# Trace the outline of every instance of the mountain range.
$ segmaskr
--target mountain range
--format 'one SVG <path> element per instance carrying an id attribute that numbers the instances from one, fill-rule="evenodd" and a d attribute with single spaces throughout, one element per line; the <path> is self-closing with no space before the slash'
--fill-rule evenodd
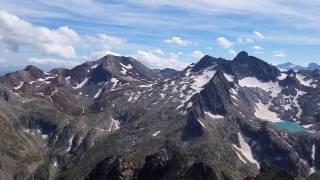
<path id="1" fill-rule="evenodd" d="M 45 72 L 33 65 L 20 70 L 0 76 L 0 179 L 126 179 L 204 179 L 228 180 L 251 179 L 290 179 L 318 178 L 317 172 L 320 168 L 320 70 L 284 71 L 244 52 L 240 52 L 232 61 L 206 55 L 197 62 L 180 71 L 168 69 L 162 70 L 151 70 L 137 60 L 130 57 L 107 55 L 95 61 L 90 61 L 70 69 L 58 68 Z"/>
<path id="2" fill-rule="evenodd" d="M 288 62 L 286 63 L 277 65 L 277 66 L 279 69 L 287 71 L 288 70 L 292 70 L 296 71 L 303 70 L 308 70 L 312 71 L 317 69 L 320 70 L 320 65 L 319 65 L 316 63 L 311 63 L 306 67 L 298 65 L 293 64 L 293 63 Z"/>

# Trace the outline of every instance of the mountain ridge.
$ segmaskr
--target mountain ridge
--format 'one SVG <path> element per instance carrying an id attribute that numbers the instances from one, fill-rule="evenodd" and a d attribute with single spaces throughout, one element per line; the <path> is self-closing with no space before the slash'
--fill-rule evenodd
<path id="1" fill-rule="evenodd" d="M 242 51 L 233 61 L 208 56 L 204 56 L 198 63 L 190 65 L 183 70 L 165 77 L 159 75 L 130 57 L 106 56 L 98 60 L 84 63 L 71 69 L 54 69 L 48 72 L 44 72 L 32 66 L 1 77 L 0 106 L 1 127 L 9 127 L 11 121 L 15 124 L 11 131 L 3 132 L 1 140 L 5 142 L 3 152 L 19 152 L 21 146 L 24 152 L 37 154 L 24 156 L 2 155 L 8 158 L 4 162 L 14 164 L 5 171 L 0 168 L 0 177 L 33 177 L 47 179 L 61 178 L 66 179 L 103 178 L 109 177 L 129 179 L 140 179 L 155 174 L 161 179 L 184 179 L 192 176 L 204 179 L 243 179 L 257 174 L 261 164 L 265 162 L 282 169 L 292 176 L 300 178 L 306 177 L 319 168 L 318 155 L 320 139 L 317 133 L 320 129 L 319 108 L 320 74 L 313 71 L 293 72 L 281 72 L 275 67 Z M 297 133 L 275 128 L 273 123 L 279 119 L 292 121 L 306 127 L 307 131 Z M 15 141 L 19 146 L 12 145 L 9 141 L 4 141 L 10 136 L 14 140 L 21 138 L 26 141 Z M 29 166 L 35 166 L 31 171 Z"/>

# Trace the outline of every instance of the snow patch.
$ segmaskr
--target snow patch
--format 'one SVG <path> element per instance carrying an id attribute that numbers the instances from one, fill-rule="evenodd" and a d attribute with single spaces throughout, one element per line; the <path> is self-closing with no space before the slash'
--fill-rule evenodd
<path id="1" fill-rule="evenodd" d="M 122 70 L 120 71 L 122 74 L 126 74 L 127 72 L 127 70 L 126 69 L 122 67 Z"/>
<path id="2" fill-rule="evenodd" d="M 48 98 L 49 98 L 52 103 L 53 103 L 53 101 L 52 97 L 57 93 L 58 93 L 58 90 L 55 88 L 54 90 Z"/>
<path id="3" fill-rule="evenodd" d="M 251 148 L 249 145 L 244 139 L 241 133 L 239 131 L 238 134 L 240 146 L 239 148 L 238 146 L 233 144 L 233 147 L 237 149 L 246 159 L 247 160 L 252 163 L 257 165 L 257 166 L 260 170 L 260 165 L 258 161 L 255 159 L 254 158 L 252 153 Z"/>
<path id="4" fill-rule="evenodd" d="M 305 125 L 302 125 L 303 127 L 307 129 L 313 126 L 315 124 L 309 124 Z"/>
<path id="5" fill-rule="evenodd" d="M 48 137 L 49 136 L 45 134 L 41 134 L 42 139 L 47 139 Z"/>
<path id="6" fill-rule="evenodd" d="M 192 102 L 188 102 L 187 106 L 186 107 L 187 110 L 189 108 L 192 107 L 193 103 Z"/>
<path id="7" fill-rule="evenodd" d="M 315 170 L 316 171 L 314 166 L 313 165 L 310 169 L 309 175 L 313 174 L 314 172 L 315 174 Z"/>
<path id="8" fill-rule="evenodd" d="M 131 64 L 125 65 L 121 63 L 120 64 L 121 66 L 127 69 L 132 69 L 133 67 Z"/>
<path id="9" fill-rule="evenodd" d="M 102 91 L 102 88 L 100 88 L 94 96 L 95 99 L 99 97 Z"/>
<path id="10" fill-rule="evenodd" d="M 113 82 L 112 90 L 113 89 L 118 85 L 116 84 L 120 81 L 119 80 L 115 78 L 111 78 L 110 82 Z"/>
<path id="11" fill-rule="evenodd" d="M 235 150 L 236 153 L 238 157 L 243 163 L 247 164 L 247 161 L 243 159 L 242 155 L 237 151 Z"/>
<path id="12" fill-rule="evenodd" d="M 240 80 L 239 81 L 239 85 L 242 87 L 255 88 L 259 88 L 266 91 L 271 92 L 271 96 L 273 97 L 277 97 L 278 94 L 281 93 L 282 89 L 278 83 L 276 82 L 268 81 L 270 82 L 262 82 L 257 79 L 258 78 L 252 77 L 247 77 Z"/>
<path id="13" fill-rule="evenodd" d="M 204 112 L 204 113 L 213 119 L 223 119 L 224 117 L 224 116 L 213 114 L 209 112 Z"/>
<path id="14" fill-rule="evenodd" d="M 89 68 L 93 69 L 97 68 L 99 65 L 100 64 L 97 64 L 92 66 Z"/>
<path id="15" fill-rule="evenodd" d="M 24 84 L 25 83 L 21 81 L 19 85 L 13 88 L 15 90 L 19 90 Z"/>
<path id="16" fill-rule="evenodd" d="M 234 81 L 234 77 L 231 75 L 224 73 L 224 77 L 230 82 L 233 82 Z"/>
<path id="17" fill-rule="evenodd" d="M 202 90 L 203 86 L 207 84 L 212 78 L 216 72 L 217 71 L 210 70 L 206 70 L 201 73 L 202 74 L 197 75 L 193 75 L 189 78 L 193 79 L 193 84 L 190 86 L 195 90 L 196 90 L 198 94 L 201 90 Z"/>
<path id="18" fill-rule="evenodd" d="M 81 88 L 88 82 L 89 78 L 88 77 L 86 78 L 79 84 L 78 83 L 76 87 L 73 87 L 73 89 L 80 89 Z"/>
<path id="19" fill-rule="evenodd" d="M 259 99 L 259 103 L 256 103 L 255 112 L 256 113 L 254 113 L 257 118 L 268 121 L 275 122 L 281 122 L 281 120 L 279 119 L 277 114 L 276 113 L 269 110 L 270 105 L 270 101 L 268 104 L 263 104 Z"/>
<path id="20" fill-rule="evenodd" d="M 309 87 L 315 87 L 313 88 L 317 87 L 310 84 L 313 82 L 310 78 L 310 80 L 306 80 L 306 77 L 305 76 L 301 74 L 297 74 L 296 77 L 299 81 L 301 85 L 303 85 Z"/>
<path id="21" fill-rule="evenodd" d="M 151 87 L 155 84 L 150 84 L 146 85 L 139 85 L 139 87 L 144 88 Z"/>
<path id="22" fill-rule="evenodd" d="M 316 147 L 314 143 L 312 146 L 312 152 L 311 157 L 314 162 L 315 160 L 315 153 Z"/>
<path id="23" fill-rule="evenodd" d="M 67 149 L 66 150 L 68 153 L 71 149 L 73 140 L 75 136 L 74 134 L 69 140 L 68 142 L 69 144 Z"/>
<path id="24" fill-rule="evenodd" d="M 284 80 L 287 76 L 287 74 L 285 73 L 281 73 L 281 75 L 276 78 L 279 80 Z"/>
<path id="25" fill-rule="evenodd" d="M 163 93 L 158 94 L 160 95 L 162 99 L 165 97 L 165 94 Z"/>
<path id="26" fill-rule="evenodd" d="M 204 124 L 201 120 L 197 119 L 197 120 L 202 127 L 205 128 L 206 128 Z"/>
<path id="27" fill-rule="evenodd" d="M 160 134 L 161 131 L 160 130 L 158 131 L 151 135 L 154 137 Z"/>
<path id="28" fill-rule="evenodd" d="M 120 129 L 120 121 L 118 120 L 114 120 L 116 119 L 111 118 L 111 123 L 108 131 L 110 131 Z"/>

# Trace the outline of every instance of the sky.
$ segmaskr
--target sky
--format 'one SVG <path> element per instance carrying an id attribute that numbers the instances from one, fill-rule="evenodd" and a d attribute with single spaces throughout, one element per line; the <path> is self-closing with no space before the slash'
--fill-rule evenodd
<path id="1" fill-rule="evenodd" d="M 320 46 L 320 0 L 301 1 L 297 0 L 270 0 L 266 1 L 256 0 L 161 0 L 35 0 L 0 0 L 0 66 L 24 66 L 30 64 L 42 67 L 71 67 L 86 61 L 95 60 L 107 54 L 130 56 L 135 58 L 151 68 L 166 68 L 183 69 L 189 64 L 197 61 L 206 54 L 231 60 L 241 51 L 245 51 L 272 64 L 278 64 L 289 62 L 305 66 L 311 62 L 320 62 L 319 52 Z"/>

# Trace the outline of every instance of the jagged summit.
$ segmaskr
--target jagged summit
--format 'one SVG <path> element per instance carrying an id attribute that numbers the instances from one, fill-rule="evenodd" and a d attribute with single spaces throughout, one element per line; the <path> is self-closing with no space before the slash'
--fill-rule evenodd
<path id="1" fill-rule="evenodd" d="M 193 67 L 192 69 L 194 69 L 191 71 L 197 72 L 202 69 L 215 65 L 216 65 L 222 62 L 223 61 L 225 60 L 221 58 L 215 58 L 208 55 L 206 55 L 198 61 Z"/>
<path id="2" fill-rule="evenodd" d="M 240 51 L 234 59 L 235 61 L 239 60 L 240 61 L 246 60 L 249 56 L 249 54 L 245 51 L 241 51 L 241 53 Z"/>

